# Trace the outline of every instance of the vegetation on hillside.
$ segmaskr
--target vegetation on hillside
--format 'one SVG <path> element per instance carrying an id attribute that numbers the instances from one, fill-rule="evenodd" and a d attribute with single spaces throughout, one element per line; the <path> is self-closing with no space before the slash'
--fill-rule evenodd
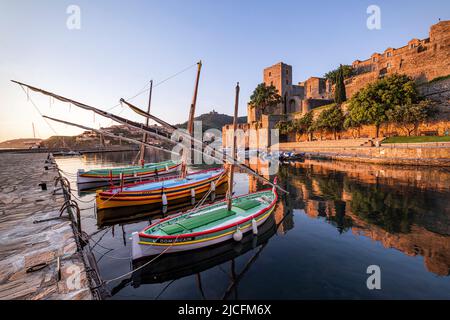
<path id="1" fill-rule="evenodd" d="M 203 114 L 199 116 L 194 118 L 195 121 L 202 121 L 202 130 L 205 131 L 212 128 L 216 129 L 221 130 L 223 126 L 233 123 L 233 117 L 225 114 L 220 114 L 214 111 Z M 238 123 L 246 123 L 248 117 L 244 116 L 238 118 Z M 187 121 L 183 123 L 175 126 L 181 128 L 187 128 Z"/>
<path id="2" fill-rule="evenodd" d="M 370 84 L 355 94 L 348 102 L 348 108 L 345 115 L 340 105 L 336 103 L 315 109 L 316 110 L 323 109 L 314 121 L 310 112 L 301 119 L 278 123 L 276 127 L 280 129 L 281 134 L 297 133 L 302 134 L 309 134 L 312 139 L 312 133 L 332 133 L 336 140 L 338 133 L 344 130 L 351 130 L 359 135 L 360 128 L 364 125 L 375 125 L 377 138 L 381 124 L 392 123 L 404 130 L 405 134 L 409 136 L 418 130 L 420 124 L 436 116 L 437 110 L 432 102 L 419 96 L 415 83 L 412 79 L 405 75 L 394 74 Z M 307 121 L 302 119 L 308 117 Z"/>

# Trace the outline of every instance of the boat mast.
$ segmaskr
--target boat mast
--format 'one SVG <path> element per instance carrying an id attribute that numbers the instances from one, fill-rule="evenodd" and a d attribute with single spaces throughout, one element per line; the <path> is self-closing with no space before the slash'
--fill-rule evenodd
<path id="1" fill-rule="evenodd" d="M 143 134 L 143 144 L 141 144 L 140 153 L 140 158 L 139 163 L 142 164 L 144 163 L 145 153 L 145 147 L 144 143 L 147 142 L 147 134 L 145 131 Z M 153 80 L 150 80 L 150 84 L 149 99 L 148 104 L 147 113 L 150 113 L 151 102 L 152 96 Z M 146 117 L 146 126 L 150 125 L 149 124 L 149 118 Z"/>
<path id="2" fill-rule="evenodd" d="M 177 128 L 159 118 L 151 114 L 146 113 L 139 108 L 126 101 L 121 98 L 121 102 L 125 104 L 138 114 L 148 117 L 153 120 L 157 122 L 167 129 L 172 132 Z M 244 170 L 248 173 L 254 176 L 265 183 L 270 185 L 287 194 L 289 193 L 278 185 L 273 183 L 269 180 L 259 174 L 247 165 L 241 162 L 235 158 L 234 162 L 236 166 Z M 201 145 L 205 148 L 209 147 L 205 142 L 198 140 L 194 137 L 192 141 Z M 223 161 L 222 157 L 213 156 L 209 154 L 207 155 L 213 159 Z M 232 160 L 231 156 L 224 153 L 225 160 L 230 161 Z M 198 153 L 205 154 L 203 150 L 196 150 L 194 147 L 193 151 Z M 182 136 L 188 136 L 186 134 Z"/>
<path id="3" fill-rule="evenodd" d="M 198 88 L 201 70 L 202 64 L 201 60 L 197 64 L 198 67 L 197 72 L 196 81 L 194 91 L 193 99 L 191 104 L 190 109 L 189 117 L 187 126 L 189 143 L 189 147 L 183 150 L 182 159 L 182 173 L 181 178 L 185 178 L 187 174 L 187 164 L 188 154 L 191 153 L 194 122 L 194 118 L 197 99 L 198 92 Z"/>
<path id="4" fill-rule="evenodd" d="M 29 89 L 54 98 L 63 102 L 69 103 L 83 109 L 92 111 L 100 115 L 108 118 L 120 123 L 144 132 L 145 130 L 150 135 L 158 139 L 161 139 L 172 144 L 177 143 L 171 139 L 169 135 L 145 125 L 105 111 L 99 109 L 88 105 L 50 92 L 15 80 L 10 80 L 19 85 L 27 87 Z M 169 132 L 173 132 L 178 128 L 153 115 L 147 113 L 127 102 L 123 98 L 119 101 L 126 104 L 134 111 L 139 114 L 144 115 L 156 121 L 166 128 Z M 270 185 L 287 194 L 290 193 L 278 185 L 273 183 L 253 170 L 247 165 L 235 159 L 234 160 L 236 165 L 250 174 Z M 232 158 L 224 153 L 225 158 L 229 160 Z M 204 154 L 203 150 L 199 151 L 194 149 L 194 152 L 199 152 Z M 220 160 L 218 157 L 212 156 L 213 159 Z M 199 141 L 202 145 L 206 145 L 203 142 Z M 193 140 L 196 141 L 195 137 Z"/>
<path id="5" fill-rule="evenodd" d="M 234 115 L 233 122 L 233 136 L 231 152 L 231 156 L 232 160 L 230 161 L 228 177 L 228 181 L 227 202 L 227 208 L 230 212 L 232 205 L 233 186 L 234 182 L 234 166 L 235 168 L 234 160 L 236 157 L 236 145 L 237 141 L 236 134 L 237 124 L 238 112 L 239 96 L 240 86 L 239 88 L 239 81 L 236 86 L 235 101 Z"/>

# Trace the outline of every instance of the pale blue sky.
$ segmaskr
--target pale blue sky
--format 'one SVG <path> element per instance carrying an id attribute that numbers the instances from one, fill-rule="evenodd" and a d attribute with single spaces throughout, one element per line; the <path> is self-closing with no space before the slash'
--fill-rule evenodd
<path id="1" fill-rule="evenodd" d="M 31 123 L 34 122 L 39 136 L 45 138 L 54 134 L 28 101 L 23 91 L 8 80 L 15 79 L 106 109 L 116 104 L 121 97 L 130 97 L 143 88 L 151 78 L 157 83 L 201 59 L 204 63 L 200 85 L 197 115 L 215 109 L 222 113 L 232 114 L 235 84 L 238 80 L 241 84 L 240 115 L 246 115 L 246 103 L 254 87 L 261 82 L 263 68 L 282 61 L 293 66 L 294 83 L 312 76 L 321 76 L 341 63 L 350 63 L 356 59 L 367 59 L 373 52 L 405 45 L 411 38 L 427 38 L 430 25 L 450 18 L 450 1 L 400 1 L 354 0 L 342 1 L 184 0 L 112 1 L 0 0 L 0 140 L 32 136 Z M 190 70 L 154 89 L 152 111 L 171 123 L 185 122 L 192 95 L 196 68 Z M 93 117 L 91 113 L 80 111 L 60 103 L 50 106 L 49 99 L 33 93 L 31 96 L 43 113 L 91 126 L 109 125 L 112 121 Z M 70 30 L 66 28 L 67 8 L 71 3 L 81 7 L 81 30 Z M 381 7 L 381 30 L 370 30 L 366 28 L 367 8 L 371 3 Z M 80 130 L 54 124 L 57 134 L 77 134 Z M 132 112 L 117 107 L 113 111 L 139 120 Z M 145 108 L 147 98 L 146 93 L 132 101 Z"/>

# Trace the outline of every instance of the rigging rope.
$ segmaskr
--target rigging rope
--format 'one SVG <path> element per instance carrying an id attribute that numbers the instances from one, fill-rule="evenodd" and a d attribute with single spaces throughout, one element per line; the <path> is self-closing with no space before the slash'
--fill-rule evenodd
<path id="1" fill-rule="evenodd" d="M 197 65 L 197 63 L 196 63 L 192 65 L 191 65 L 172 75 L 159 82 L 152 87 L 154 88 L 160 85 L 185 72 Z M 144 93 L 148 92 L 150 89 L 150 88 L 149 84 L 147 84 L 139 91 L 133 96 L 127 99 L 128 100 L 132 100 Z M 106 109 L 106 111 L 110 111 L 121 105 L 120 103 L 117 104 L 108 109 Z"/>
<path id="2" fill-rule="evenodd" d="M 28 87 L 26 92 L 22 85 L 20 85 L 20 86 L 27 96 L 27 101 L 31 102 L 31 103 L 34 107 L 41 117 L 43 117 L 43 115 L 40 110 L 34 102 L 31 97 L 28 91 Z M 51 125 L 47 119 L 43 118 L 52 131 L 56 134 L 54 135 L 58 135 L 58 134 L 54 128 Z"/>

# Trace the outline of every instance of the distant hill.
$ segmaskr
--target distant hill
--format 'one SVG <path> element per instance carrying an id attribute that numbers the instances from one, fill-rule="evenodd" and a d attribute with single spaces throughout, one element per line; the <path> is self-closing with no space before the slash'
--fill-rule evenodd
<path id="1" fill-rule="evenodd" d="M 22 138 L 20 139 L 16 139 L 0 142 L 0 148 L 6 149 L 7 148 L 19 148 L 23 149 L 25 148 L 29 148 L 40 143 L 43 139 L 29 138 Z"/>
<path id="2" fill-rule="evenodd" d="M 233 123 L 233 117 L 225 114 L 220 114 L 213 110 L 213 111 L 201 115 L 194 118 L 196 122 L 197 121 L 202 121 L 202 125 L 203 131 L 214 128 L 221 130 L 224 125 L 231 124 Z M 247 123 L 247 116 L 243 116 L 238 118 L 238 123 Z M 181 124 L 177 124 L 176 127 L 181 128 L 187 128 L 187 121 Z"/>

